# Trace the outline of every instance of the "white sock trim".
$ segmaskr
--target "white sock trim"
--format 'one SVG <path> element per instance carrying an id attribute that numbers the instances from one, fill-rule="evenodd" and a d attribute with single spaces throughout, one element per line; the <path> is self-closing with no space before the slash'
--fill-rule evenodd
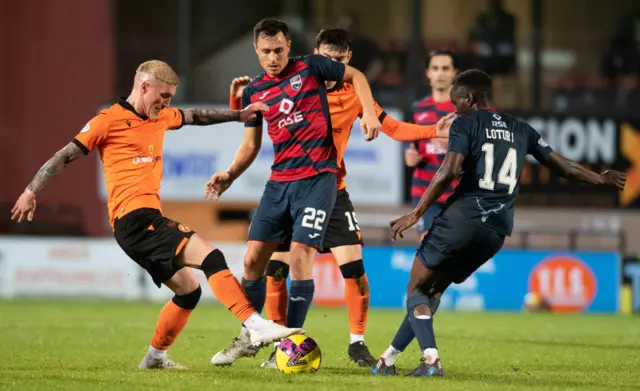
<path id="1" fill-rule="evenodd" d="M 161 360 L 165 358 L 166 358 L 167 351 L 165 350 L 161 350 L 157 349 L 150 345 L 147 355 L 150 358 L 156 360 Z"/>
<path id="2" fill-rule="evenodd" d="M 248 329 L 259 330 L 263 328 L 267 323 L 268 325 L 268 321 L 261 317 L 261 315 L 256 312 L 254 312 L 244 323 L 244 324 Z"/>
<path id="3" fill-rule="evenodd" d="M 389 366 L 394 365 L 398 357 L 402 352 L 403 351 L 398 350 L 392 346 L 389 346 L 382 355 L 382 358 L 384 358 L 386 365 Z"/>
<path id="4" fill-rule="evenodd" d="M 358 342 L 364 342 L 364 335 L 350 333 L 350 343 L 352 344 Z"/>
<path id="5" fill-rule="evenodd" d="M 438 354 L 438 350 L 435 348 L 428 348 L 423 351 L 423 356 L 424 356 L 426 360 L 425 361 L 430 364 L 434 362 L 435 360 L 439 358 Z"/>

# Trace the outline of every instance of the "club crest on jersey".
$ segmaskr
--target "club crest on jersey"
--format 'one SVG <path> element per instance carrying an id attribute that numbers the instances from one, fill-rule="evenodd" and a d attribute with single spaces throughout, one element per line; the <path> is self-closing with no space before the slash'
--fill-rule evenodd
<path id="1" fill-rule="evenodd" d="M 302 87 L 302 80 L 300 75 L 296 75 L 290 79 L 290 84 L 292 89 L 296 91 L 299 91 Z"/>

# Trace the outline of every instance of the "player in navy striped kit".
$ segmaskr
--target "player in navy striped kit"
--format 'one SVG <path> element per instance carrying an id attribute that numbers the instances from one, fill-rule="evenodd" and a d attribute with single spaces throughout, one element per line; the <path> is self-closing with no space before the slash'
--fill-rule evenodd
<path id="1" fill-rule="evenodd" d="M 455 55 L 449 51 L 432 51 L 429 57 L 426 74 L 432 89 L 432 94 L 413 105 L 410 121 L 420 125 L 435 125 L 439 119 L 456 110 L 450 100 L 449 95 L 453 79 L 457 72 Z M 410 167 L 415 167 L 412 181 L 411 194 L 414 206 L 418 203 L 441 164 L 447 151 L 447 140 L 422 140 L 411 144 L 405 155 L 405 162 Z M 442 196 L 424 215 L 416 227 L 421 238 L 427 233 L 436 215 L 441 211 L 445 201 L 453 191 L 457 182 L 456 180 L 448 190 Z"/>
<path id="2" fill-rule="evenodd" d="M 364 75 L 356 69 L 320 55 L 288 58 L 291 43 L 287 24 L 274 19 L 264 19 L 254 27 L 254 45 L 264 71 L 244 88 L 242 100 L 243 107 L 261 101 L 269 106 L 269 111 L 251 121 L 245 123 L 245 136 L 234 161 L 226 172 L 214 174 L 207 184 L 208 196 L 216 199 L 251 165 L 258 153 L 262 138 L 262 124 L 264 119 L 268 124 L 268 134 L 273 142 L 275 155 L 270 177 L 249 229 L 243 284 L 247 297 L 260 313 L 264 305 L 266 291 L 264 274 L 267 263 L 279 244 L 291 240 L 290 255 L 290 274 L 292 282 L 289 297 L 286 323 L 303 325 L 314 291 L 312 268 L 317 249 L 322 247 L 326 230 L 336 197 L 337 154 L 332 136 L 332 129 L 324 81 L 344 81 L 352 83 L 365 112 L 360 123 L 368 141 L 374 139 L 382 126 L 376 114 L 370 88 Z M 238 340 L 250 343 L 245 329 Z"/>

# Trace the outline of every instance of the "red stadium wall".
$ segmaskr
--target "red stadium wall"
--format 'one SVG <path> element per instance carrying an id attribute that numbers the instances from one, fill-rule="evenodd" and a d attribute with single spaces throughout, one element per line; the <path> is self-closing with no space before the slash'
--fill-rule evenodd
<path id="1" fill-rule="evenodd" d="M 114 55 L 110 0 L 21 0 L 17 1 L 2 1 L 0 8 L 0 67 L 1 82 L 0 121 L 0 202 L 13 202 L 42 164 L 58 149 L 68 143 L 100 106 L 113 99 L 114 71 Z M 104 231 L 104 206 L 97 195 L 95 155 L 80 163 L 72 164 L 44 190 L 38 199 L 39 203 L 68 203 L 82 206 L 86 227 L 90 234 L 97 235 Z"/>

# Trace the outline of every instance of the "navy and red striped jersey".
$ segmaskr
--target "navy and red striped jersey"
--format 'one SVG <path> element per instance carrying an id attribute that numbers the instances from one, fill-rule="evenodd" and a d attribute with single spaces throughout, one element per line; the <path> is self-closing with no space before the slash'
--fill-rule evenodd
<path id="1" fill-rule="evenodd" d="M 426 191 L 429 184 L 432 180 L 443 161 L 447 151 L 446 147 L 443 147 L 431 140 L 421 140 L 415 143 L 417 149 L 421 155 L 423 160 L 415 168 L 412 182 L 411 195 L 415 202 L 420 199 Z M 455 111 L 455 107 L 450 100 L 443 102 L 435 102 L 432 97 L 428 97 L 413 105 L 411 116 L 411 121 L 416 124 L 423 125 L 433 125 L 441 118 L 450 113 Z M 436 202 L 443 204 L 452 193 L 459 180 L 455 180 L 450 187 Z"/>
<path id="2" fill-rule="evenodd" d="M 288 64 L 278 76 L 272 77 L 264 73 L 253 79 L 243 91 L 242 102 L 243 108 L 254 102 L 262 102 L 269 106 L 269 111 L 263 115 L 258 115 L 256 119 L 245 123 L 245 127 L 262 127 L 263 118 L 268 122 L 268 133 L 273 143 L 274 151 L 274 159 L 270 180 L 282 182 L 294 181 L 314 176 L 324 172 L 337 173 L 337 155 L 332 136 L 332 129 L 324 81 L 341 81 L 346 70 L 344 64 L 319 55 L 311 55 L 302 57 L 290 58 Z"/>

